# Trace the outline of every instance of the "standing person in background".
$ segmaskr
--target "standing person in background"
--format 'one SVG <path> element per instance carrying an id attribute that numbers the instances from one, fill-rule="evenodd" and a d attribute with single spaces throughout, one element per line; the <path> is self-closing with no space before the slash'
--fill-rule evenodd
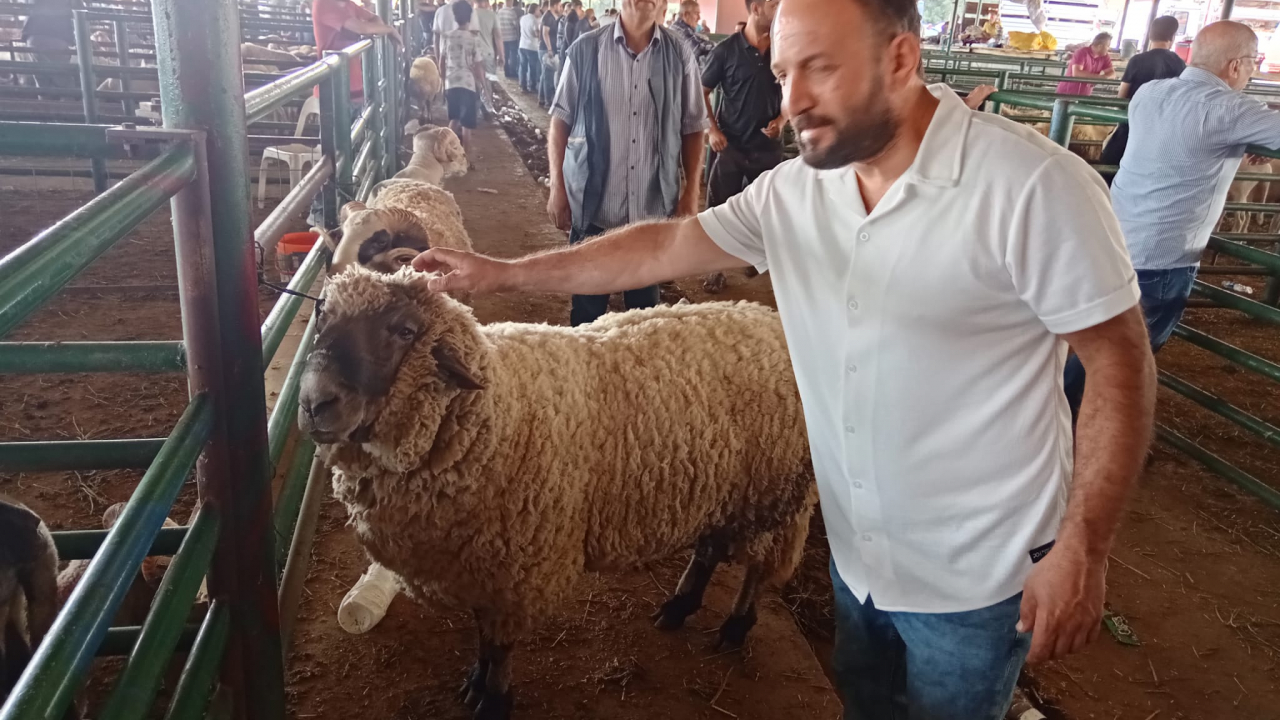
<path id="1" fill-rule="evenodd" d="M 610 8 L 604 14 L 600 21 L 600 25 L 603 26 L 611 24 L 617 21 L 617 13 L 616 9 Z"/>
<path id="2" fill-rule="evenodd" d="M 499 30 L 497 14 L 490 8 L 490 0 L 473 0 L 474 6 L 471 27 L 479 36 L 481 53 L 484 60 L 484 73 L 479 88 L 482 109 L 487 116 L 495 112 L 493 97 L 492 81 L 497 79 L 498 66 L 504 63 L 504 48 Z"/>
<path id="3" fill-rule="evenodd" d="M 513 0 L 511 4 L 499 9 L 497 14 L 505 61 L 503 65 L 504 75 L 509 79 L 515 79 L 519 77 L 520 60 L 521 19 L 523 14 L 518 3 Z"/>
<path id="4" fill-rule="evenodd" d="M 555 99 L 548 141 L 551 181 L 548 212 L 556 227 L 570 232 L 569 242 L 573 246 L 613 228 L 652 219 L 694 215 L 699 207 L 704 141 L 707 119 L 696 61 L 674 34 L 656 24 L 655 0 L 623 0 L 620 22 L 585 35 L 571 49 Z M 572 298 L 571 321 L 574 326 L 592 322 L 608 311 L 609 295 L 576 295 Z M 660 299 L 658 285 L 631 288 L 623 294 L 627 309 L 656 306 Z M 681 170 L 686 182 L 681 190 Z"/>
<path id="5" fill-rule="evenodd" d="M 31 50 L 37 62 L 62 65 L 67 65 L 72 62 L 74 45 L 74 10 L 81 8 L 80 0 L 39 0 L 30 6 L 29 14 L 23 24 L 21 38 Z M 78 86 L 78 81 L 74 74 L 36 73 L 35 78 L 38 88 L 72 88 Z"/>
<path id="6" fill-rule="evenodd" d="M 453 0 L 453 2 L 445 2 L 436 14 L 433 23 L 433 34 L 436 40 L 435 47 L 437 65 L 443 62 L 442 37 L 458 28 L 454 13 L 450 10 L 455 2 L 466 2 L 471 5 L 471 0 Z"/>
<path id="7" fill-rule="evenodd" d="M 436 0 L 417 0 L 416 7 L 416 23 L 421 41 L 421 48 L 432 48 L 434 44 L 433 30 L 434 18 L 437 9 Z"/>
<path id="8" fill-rule="evenodd" d="M 550 108 L 555 94 L 560 74 L 559 49 L 557 42 L 559 19 L 562 13 L 562 0 L 547 0 L 546 9 L 542 17 L 540 52 L 542 64 L 539 88 L 539 106 L 545 108 Z"/>
<path id="9" fill-rule="evenodd" d="M 1194 37 L 1190 65 L 1176 78 L 1147 82 L 1127 108 L 1131 134 L 1110 194 L 1137 275 L 1142 307 L 1152 351 L 1158 353 L 1180 321 L 1195 280 L 1201 258 L 1224 207 L 1229 188 L 1250 143 L 1280 150 L 1280 114 L 1242 92 L 1258 68 L 1258 38 L 1251 28 L 1241 23 L 1225 21 L 1209 24 Z M 1075 356 L 1068 360 L 1063 381 L 1072 412 L 1079 410 L 1085 391 L 1085 368 Z"/>
<path id="10" fill-rule="evenodd" d="M 707 191 L 708 207 L 719 206 L 751 184 L 758 176 L 782 163 L 783 151 L 780 136 L 784 123 L 781 88 L 771 68 L 770 31 L 779 0 L 747 0 L 749 17 L 746 29 L 731 36 L 712 50 L 702 74 L 702 87 L 710 121 L 708 136 L 711 149 L 716 153 L 709 176 Z M 715 273 L 704 278 L 704 289 L 710 293 L 719 293 L 725 286 L 725 274 Z M 718 111 L 712 111 L 712 94 L 717 88 L 722 92 Z"/>
<path id="11" fill-rule="evenodd" d="M 1072 56 L 1066 73 L 1068 77 L 1109 79 L 1115 75 L 1112 61 L 1108 50 L 1113 36 L 1109 33 L 1104 32 L 1097 34 L 1089 46 L 1079 48 Z M 1092 83 L 1062 82 L 1057 87 L 1057 94 L 1080 95 L 1092 95 Z"/>
<path id="12" fill-rule="evenodd" d="M 539 53 L 539 35 L 541 31 L 541 18 L 544 11 L 541 5 L 534 3 L 530 3 L 520 21 L 520 81 L 521 89 L 527 93 L 537 93 L 541 79 L 541 63 Z"/>
<path id="13" fill-rule="evenodd" d="M 600 27 L 594 9 L 586 9 L 579 23 L 578 34 L 580 36 Z"/>
<path id="14" fill-rule="evenodd" d="M 454 17 L 458 28 L 441 37 L 442 55 L 441 73 L 444 80 L 450 127 L 459 138 L 470 163 L 474 165 L 474 156 L 471 152 L 471 132 L 477 125 L 480 86 L 486 81 L 484 75 L 484 60 L 479 33 L 472 31 L 473 7 L 465 0 L 456 0 L 448 9 Z"/>
<path id="15" fill-rule="evenodd" d="M 558 22 L 557 33 L 558 57 L 560 61 L 560 66 L 563 67 L 564 59 L 569 48 L 580 34 L 579 29 L 579 23 L 584 14 L 582 0 L 571 0 L 565 4 L 566 8 Z"/>
<path id="16" fill-rule="evenodd" d="M 1134 56 L 1128 61 L 1117 93 L 1119 98 L 1132 98 L 1141 86 L 1154 80 L 1178 77 L 1187 68 L 1182 58 L 1171 50 L 1179 27 L 1178 19 L 1169 15 L 1155 19 L 1151 24 L 1148 35 L 1150 49 Z M 1129 123 L 1119 123 L 1101 152 L 1100 163 L 1104 165 L 1119 165 L 1123 157 L 1129 134 Z M 1113 180 L 1113 176 L 1106 179 L 1109 186 Z"/>
<path id="17" fill-rule="evenodd" d="M 704 67 L 715 45 L 711 40 L 699 34 L 696 28 L 699 24 L 701 18 L 698 0 L 682 0 L 678 17 L 671 23 L 670 28 L 686 46 L 694 56 L 700 67 Z"/>

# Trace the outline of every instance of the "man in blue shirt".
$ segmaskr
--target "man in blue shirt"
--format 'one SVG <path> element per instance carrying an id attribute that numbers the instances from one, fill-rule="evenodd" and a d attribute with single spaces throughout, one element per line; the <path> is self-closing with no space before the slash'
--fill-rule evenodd
<path id="1" fill-rule="evenodd" d="M 1179 77 L 1149 82 L 1132 100 L 1128 110 L 1130 131 L 1127 147 L 1112 187 L 1112 199 L 1141 288 L 1141 304 L 1153 351 L 1158 351 L 1171 335 L 1185 309 L 1202 254 L 1225 205 L 1227 192 L 1249 144 L 1280 149 L 1280 114 L 1242 92 L 1258 67 L 1258 38 L 1252 30 L 1239 22 L 1223 21 L 1207 25 L 1194 39 L 1191 65 Z M 1084 389 L 1084 369 L 1074 356 L 1065 368 L 1065 390 L 1074 414 L 1078 412 Z"/>

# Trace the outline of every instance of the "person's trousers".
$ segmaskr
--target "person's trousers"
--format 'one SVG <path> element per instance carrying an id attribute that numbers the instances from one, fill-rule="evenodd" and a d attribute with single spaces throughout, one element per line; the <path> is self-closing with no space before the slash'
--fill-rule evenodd
<path id="1" fill-rule="evenodd" d="M 1140 302 L 1153 354 L 1158 352 L 1169 339 L 1183 314 L 1197 273 L 1197 266 L 1162 270 L 1136 270 L 1141 295 Z M 1064 388 L 1074 420 L 1078 416 L 1084 393 L 1085 383 L 1085 369 L 1077 356 L 1073 354 L 1067 360 L 1064 372 Z"/>
<path id="2" fill-rule="evenodd" d="M 541 62 L 541 72 L 538 92 L 540 104 L 546 107 L 550 106 L 554 99 L 558 72 L 554 58 L 547 51 L 538 51 Z"/>
<path id="3" fill-rule="evenodd" d="M 60 65 L 68 65 L 74 61 L 74 55 L 72 47 L 67 44 L 65 40 L 53 37 L 37 35 L 32 35 L 26 42 L 37 62 Z M 36 73 L 34 77 L 38 88 L 73 88 L 78 87 L 79 81 L 75 74 Z"/>
<path id="4" fill-rule="evenodd" d="M 504 41 L 503 40 L 504 56 L 504 73 L 507 78 L 511 79 L 515 79 L 519 77 L 521 59 L 521 55 L 519 49 L 519 40 Z"/>
<path id="5" fill-rule="evenodd" d="M 708 181 L 707 194 L 708 207 L 717 207 L 739 193 L 761 175 L 781 163 L 783 159 L 783 152 L 780 144 L 771 144 L 767 145 L 762 143 L 758 148 L 744 149 L 728 146 L 722 151 L 716 154 L 712 164 Z"/>
<path id="6" fill-rule="evenodd" d="M 1099 163 L 1103 165 L 1119 165 L 1125 152 L 1130 129 L 1128 123 L 1119 123 L 1104 145 L 1101 153 Z M 1110 188 L 1115 175 L 1108 175 L 1103 177 Z"/>
<path id="7" fill-rule="evenodd" d="M 575 327 L 593 322 L 608 312 L 610 295 L 573 295 L 571 302 L 571 325 Z M 654 307 L 660 303 L 660 292 L 657 284 L 646 287 L 627 291 L 623 293 L 625 308 L 630 310 Z M 569 239 L 570 245 L 575 245 L 604 233 L 606 229 L 591 225 L 584 230 L 576 227 L 571 229 Z"/>
<path id="8" fill-rule="evenodd" d="M 1030 646 L 1031 634 L 1016 632 L 1022 594 L 985 608 L 957 613 L 921 613 L 886 611 L 876 608 L 871 597 L 860 603 L 831 563 L 830 570 L 834 588 L 836 632 L 832 669 L 844 704 L 843 720 L 1003 720 L 1011 702 L 1016 682 Z"/>
<path id="9" fill-rule="evenodd" d="M 537 91 L 541 76 L 540 53 L 536 50 L 520 49 L 520 84 L 523 91 L 532 93 Z"/>

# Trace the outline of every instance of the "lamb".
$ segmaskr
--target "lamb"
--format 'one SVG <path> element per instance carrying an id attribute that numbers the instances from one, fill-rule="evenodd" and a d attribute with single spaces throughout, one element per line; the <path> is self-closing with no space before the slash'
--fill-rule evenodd
<path id="1" fill-rule="evenodd" d="M 56 580 L 58 563 L 57 552 L 48 528 L 39 516 L 20 503 L 0 496 L 0 547 L 0 704 L 7 698 L 40 643 L 52 625 L 58 609 Z"/>
<path id="2" fill-rule="evenodd" d="M 443 91 L 443 82 L 437 66 L 435 60 L 429 57 L 418 57 L 412 62 L 406 92 L 411 100 L 416 101 L 422 115 L 429 120 L 431 116 L 431 109 L 434 101 Z"/>
<path id="3" fill-rule="evenodd" d="M 405 269 L 391 276 L 354 268 L 330 281 L 315 342 L 301 381 L 299 422 L 333 468 L 333 488 L 370 557 L 396 574 L 411 597 L 473 611 L 480 631 L 478 660 L 463 687 L 478 719 L 510 716 L 510 656 L 515 644 L 568 598 L 586 572 L 630 568 L 693 547 L 694 555 L 674 594 L 654 616 L 658 628 L 676 629 L 701 606 L 704 591 L 718 563 L 732 561 L 747 565 L 744 584 L 718 638 L 723 645 L 741 645 L 755 620 L 755 601 L 761 582 L 784 582 L 797 566 L 817 497 L 801 407 L 779 319 L 772 310 L 750 303 L 688 304 L 610 315 L 580 328 L 510 323 L 480 326 L 467 307 L 427 288 L 428 276 Z"/>
<path id="4" fill-rule="evenodd" d="M 468 168 L 466 155 L 456 134 L 449 128 L 426 125 L 419 128 L 412 134 L 413 154 L 404 168 L 395 175 L 393 179 L 411 179 L 440 187 L 444 178 L 465 174 Z"/>
<path id="5" fill-rule="evenodd" d="M 380 272 L 393 272 L 406 265 L 418 254 L 432 246 L 471 251 L 472 245 L 464 225 L 461 211 L 451 193 L 433 185 L 418 180 L 401 178 L 384 181 L 376 186 L 370 203 L 350 202 L 340 212 L 341 227 L 333 232 L 317 230 L 333 252 L 330 275 L 338 275 L 354 264 Z"/>

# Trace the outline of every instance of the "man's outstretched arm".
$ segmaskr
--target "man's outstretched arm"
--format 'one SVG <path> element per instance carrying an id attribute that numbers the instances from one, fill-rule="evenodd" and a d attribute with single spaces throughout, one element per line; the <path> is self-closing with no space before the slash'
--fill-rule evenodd
<path id="1" fill-rule="evenodd" d="M 721 249 L 707 234 L 695 216 L 682 219 L 631 225 L 570 248 L 513 260 L 503 260 L 441 248 L 432 248 L 415 259 L 413 266 L 422 272 L 439 272 L 441 276 L 430 281 L 431 289 L 438 292 L 455 291 L 486 293 L 512 291 L 603 294 L 630 290 L 678 278 L 705 274 L 745 266 L 745 262 Z"/>

